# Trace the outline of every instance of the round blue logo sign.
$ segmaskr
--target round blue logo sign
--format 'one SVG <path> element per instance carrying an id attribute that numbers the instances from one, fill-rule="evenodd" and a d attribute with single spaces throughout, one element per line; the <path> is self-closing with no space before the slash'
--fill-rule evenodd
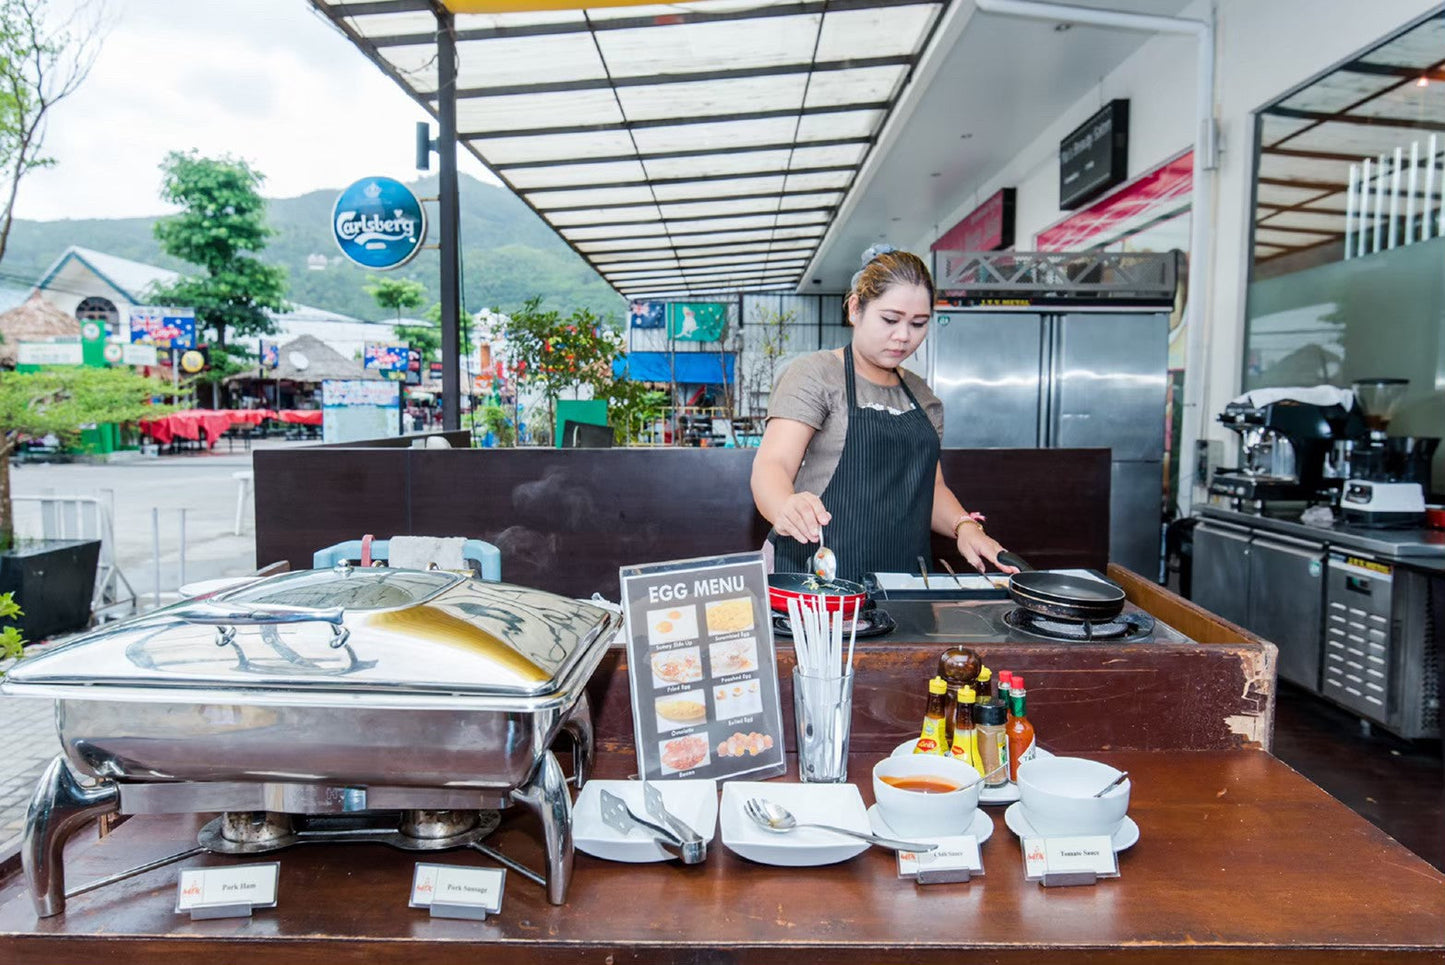
<path id="1" fill-rule="evenodd" d="M 343 255 L 357 265 L 372 269 L 389 269 L 399 267 L 411 259 L 421 247 L 426 235 L 426 222 L 424 208 L 411 190 L 399 181 L 384 177 L 371 177 L 354 182 L 340 193 L 333 210 L 333 235 Z"/>

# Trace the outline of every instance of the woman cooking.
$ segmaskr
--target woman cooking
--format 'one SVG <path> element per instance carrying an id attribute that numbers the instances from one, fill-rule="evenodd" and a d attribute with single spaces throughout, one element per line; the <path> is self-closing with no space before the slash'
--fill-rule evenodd
<path id="1" fill-rule="evenodd" d="M 967 512 L 944 481 L 939 462 L 943 405 L 921 378 L 899 367 L 923 342 L 932 314 L 935 291 L 927 268 L 917 256 L 880 244 L 864 253 L 864 267 L 855 277 L 845 305 L 854 330 L 850 346 L 803 355 L 784 370 L 772 392 L 767 426 L 752 468 L 751 487 L 757 509 L 771 524 L 775 572 L 808 572 L 821 537 L 837 558 L 839 578 L 857 581 L 867 572 L 911 572 L 930 555 L 930 531 L 954 537 L 961 556 L 982 573 L 986 561 L 1009 573 L 1017 569 L 997 563 L 1002 547 L 984 532 L 979 514 Z"/>

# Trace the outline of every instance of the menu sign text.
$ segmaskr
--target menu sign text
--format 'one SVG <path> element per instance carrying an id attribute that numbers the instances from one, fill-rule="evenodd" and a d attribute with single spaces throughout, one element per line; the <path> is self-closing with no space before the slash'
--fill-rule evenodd
<path id="1" fill-rule="evenodd" d="M 626 567 L 620 570 L 639 773 L 647 780 L 663 778 L 727 779 L 746 775 L 754 779 L 783 773 L 785 768 L 777 671 L 768 605 L 766 573 L 760 552 Z"/>

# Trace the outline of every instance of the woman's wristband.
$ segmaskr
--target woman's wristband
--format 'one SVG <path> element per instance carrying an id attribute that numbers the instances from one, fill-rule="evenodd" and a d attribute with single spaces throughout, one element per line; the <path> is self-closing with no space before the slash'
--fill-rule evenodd
<path id="1" fill-rule="evenodd" d="M 961 527 L 966 523 L 971 523 L 978 526 L 982 531 L 982 520 L 987 519 L 982 513 L 973 513 L 965 512 L 958 517 L 953 523 L 951 527 L 953 538 L 957 539 Z"/>

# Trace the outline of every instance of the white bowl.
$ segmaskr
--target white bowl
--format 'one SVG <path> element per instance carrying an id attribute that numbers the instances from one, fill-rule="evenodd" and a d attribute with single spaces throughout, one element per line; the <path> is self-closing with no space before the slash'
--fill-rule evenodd
<path id="1" fill-rule="evenodd" d="M 1131 785 L 1128 779 L 1099 798 L 1092 796 L 1120 775 L 1120 771 L 1103 763 L 1081 758 L 1035 758 L 1020 765 L 1018 769 L 1018 784 L 1022 806 L 1029 824 L 1042 835 L 1111 835 L 1118 829 L 1128 809 Z"/>
<path id="2" fill-rule="evenodd" d="M 883 818 L 899 835 L 952 835 L 964 833 L 973 819 L 983 786 L 976 768 L 950 757 L 920 754 L 885 758 L 873 767 L 873 792 Z M 900 789 L 884 782 L 882 777 L 937 777 L 958 785 L 958 790 L 941 793 L 927 793 Z"/>

